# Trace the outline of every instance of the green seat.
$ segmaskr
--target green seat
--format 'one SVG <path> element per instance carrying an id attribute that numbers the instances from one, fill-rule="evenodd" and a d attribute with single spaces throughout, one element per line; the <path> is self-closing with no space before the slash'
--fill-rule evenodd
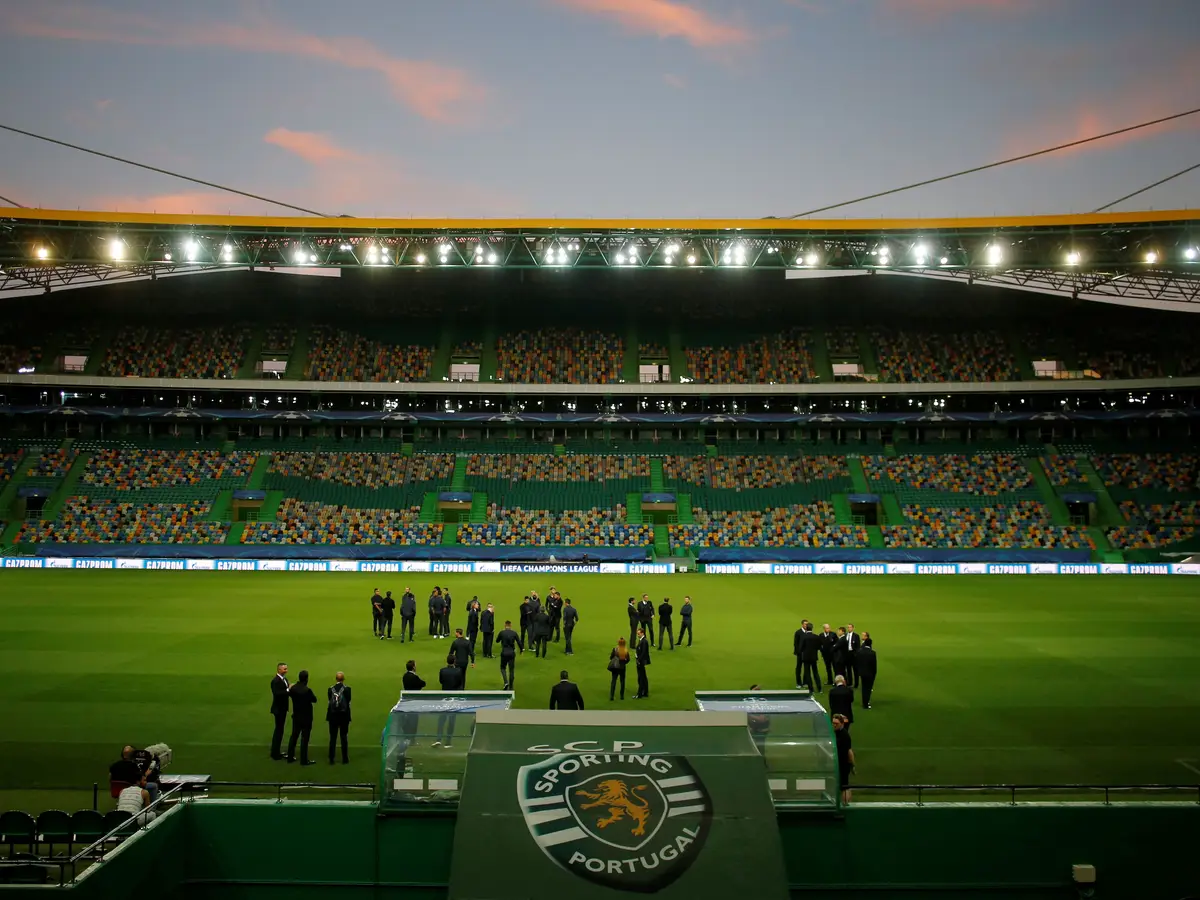
<path id="1" fill-rule="evenodd" d="M 121 840 L 133 833 L 134 827 L 131 822 L 132 814 L 126 811 L 118 810 L 113 810 L 106 813 L 103 820 L 105 834 L 109 834 L 115 830 L 120 826 L 128 824 L 129 827 L 121 829 L 115 836 L 115 840 Z"/>
<path id="2" fill-rule="evenodd" d="M 32 852 L 36 838 L 36 824 L 34 818 L 27 813 L 20 811 L 7 811 L 0 814 L 0 843 L 7 843 L 9 847 L 9 854 L 12 855 L 14 845 L 19 843 L 28 845 Z"/>
<path id="3" fill-rule="evenodd" d="M 99 840 L 106 832 L 103 814 L 94 810 L 79 810 L 72 815 L 71 820 L 75 840 L 81 843 L 90 844 Z"/>
<path id="4" fill-rule="evenodd" d="M 51 855 L 53 855 L 55 845 L 64 843 L 68 844 L 68 853 L 73 845 L 73 831 L 70 815 L 64 811 L 58 810 L 48 810 L 41 813 L 37 818 L 36 826 L 41 842 L 49 845 Z"/>

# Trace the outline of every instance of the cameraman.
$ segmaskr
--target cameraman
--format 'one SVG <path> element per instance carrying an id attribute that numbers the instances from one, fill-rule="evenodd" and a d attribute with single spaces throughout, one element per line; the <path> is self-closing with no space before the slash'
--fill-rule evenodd
<path id="1" fill-rule="evenodd" d="M 160 770 L 160 762 L 158 757 L 143 749 L 133 749 L 130 758 L 136 764 L 144 779 L 144 787 L 148 791 L 151 803 L 157 800 L 161 792 L 159 780 Z"/>

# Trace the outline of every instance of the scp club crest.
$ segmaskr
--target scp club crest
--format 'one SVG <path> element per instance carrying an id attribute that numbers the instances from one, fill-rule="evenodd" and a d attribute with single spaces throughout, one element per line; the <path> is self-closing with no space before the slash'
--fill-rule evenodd
<path id="1" fill-rule="evenodd" d="M 708 793 L 690 765 L 680 756 L 597 754 L 560 754 L 519 769 L 517 789 L 524 819 L 537 846 L 560 867 L 587 881 L 618 890 L 651 894 L 675 882 L 692 864 L 702 850 L 711 826 L 712 804 Z"/>

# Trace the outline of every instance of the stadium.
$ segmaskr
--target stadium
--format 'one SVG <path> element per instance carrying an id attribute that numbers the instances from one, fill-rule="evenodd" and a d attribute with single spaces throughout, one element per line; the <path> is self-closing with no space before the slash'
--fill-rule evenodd
<path id="1" fill-rule="evenodd" d="M 489 892 L 472 861 L 485 843 L 569 897 L 751 884 L 769 897 L 823 890 L 853 895 L 1064 896 L 1097 880 L 1108 896 L 1180 897 L 1190 888 L 1183 870 L 1145 885 L 1143 854 L 1182 854 L 1200 796 L 1195 601 L 1200 568 L 1198 431 L 1200 219 L 1193 211 L 987 220 L 821 221 L 414 221 L 239 218 L 0 209 L 2 434 L 0 638 L 8 681 L 31 686 L 2 696 L 5 878 L 63 882 L 90 896 L 121 896 L 135 882 L 161 895 L 542 896 Z M 509 799 L 513 759 L 540 746 L 567 773 L 571 749 L 610 752 L 626 771 L 652 759 L 696 785 L 692 806 L 647 810 L 687 829 L 656 856 L 619 841 L 555 857 L 570 833 Z M 437 585 L 452 592 L 449 627 L 464 627 L 472 596 L 515 623 L 523 597 L 557 588 L 580 611 L 571 658 L 553 641 L 545 659 L 521 653 L 511 690 L 490 658 L 466 670 L 471 689 L 426 706 L 399 687 L 409 658 L 432 685 L 448 648 L 426 632 L 425 599 Z M 803 619 L 870 632 L 884 665 L 870 708 L 856 711 L 854 803 L 842 801 L 824 695 L 799 689 L 792 636 Z M 280 660 L 312 672 L 317 695 L 339 670 L 355 692 L 348 764 L 326 765 L 319 720 L 309 770 L 268 759 L 266 683 Z M 609 652 L 627 627 L 627 597 L 695 604 L 695 642 L 653 652 L 646 701 L 607 700 Z M 112 805 L 103 768 L 124 743 L 171 746 L 160 817 L 149 824 L 96 823 Z M 247 851 L 267 834 L 308 833 L 350 848 L 337 865 L 318 857 L 285 870 Z M 375 588 L 417 597 L 416 638 L 401 645 L 366 632 L 367 599 Z M 843 838 L 865 848 L 851 876 L 807 870 L 810 848 Z M 542 713 L 564 667 L 588 699 L 586 712 Z M 458 718 L 458 742 L 428 746 L 447 709 Z M 747 713 L 771 724 L 759 751 L 746 732 Z M 602 858 L 605 845 L 639 858 L 637 865 Z"/>

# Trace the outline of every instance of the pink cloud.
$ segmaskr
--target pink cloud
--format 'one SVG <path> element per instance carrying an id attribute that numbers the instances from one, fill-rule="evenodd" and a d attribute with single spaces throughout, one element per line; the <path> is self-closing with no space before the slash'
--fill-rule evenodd
<path id="1" fill-rule="evenodd" d="M 754 43 L 756 35 L 745 27 L 722 20 L 690 4 L 676 0 L 553 0 L 559 5 L 579 12 L 613 20 L 630 32 L 636 34 L 651 34 L 663 39 L 675 38 L 684 40 L 696 47 L 706 49 L 743 46 Z"/>
<path id="2" fill-rule="evenodd" d="M 1009 15 L 1026 13 L 1035 10 L 1035 0 L 883 0 L 883 5 L 889 12 L 926 20 L 943 18 L 968 13 L 980 13 L 994 15 Z"/>
<path id="3" fill-rule="evenodd" d="M 262 138 L 267 144 L 272 144 L 290 152 L 313 165 L 320 165 L 331 162 L 353 162 L 362 158 L 359 154 L 337 145 L 326 135 L 314 132 L 296 131 L 281 127 L 273 129 Z"/>
<path id="4" fill-rule="evenodd" d="M 487 90 L 464 69 L 431 61 L 407 59 L 390 55 L 367 39 L 350 36 L 321 36 L 306 34 L 258 15 L 239 23 L 197 23 L 97 8 L 92 6 L 44 2 L 0 13 L 0 27 L 19 36 L 45 39 L 183 48 L 214 47 L 259 55 L 273 54 L 321 62 L 351 70 L 373 72 L 383 77 L 395 98 L 425 119 L 441 122 L 460 121 L 484 99 Z"/>
<path id="5" fill-rule="evenodd" d="M 266 206 L 260 201 L 220 192 L 195 191 L 144 195 L 99 195 L 88 198 L 87 208 L 106 211 L 133 212 L 180 215 L 280 215 L 280 210 L 275 207 Z"/>

